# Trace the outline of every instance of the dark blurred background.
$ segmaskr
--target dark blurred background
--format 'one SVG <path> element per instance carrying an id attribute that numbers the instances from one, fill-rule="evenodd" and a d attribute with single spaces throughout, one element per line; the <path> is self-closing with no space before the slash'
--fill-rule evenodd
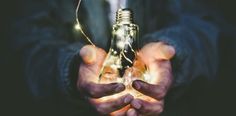
<path id="1" fill-rule="evenodd" d="M 225 33 L 219 43 L 220 43 L 219 47 L 220 51 L 221 60 L 218 80 L 214 84 L 214 86 L 209 87 L 209 92 L 205 97 L 204 101 L 199 102 L 199 105 L 195 107 L 200 113 L 204 112 L 203 116 L 207 115 L 212 116 L 212 115 L 231 116 L 236 115 L 235 111 L 236 97 L 236 37 L 236 12 L 236 4 L 234 0 L 205 0 L 206 4 L 217 9 L 224 17 L 226 21 L 222 27 L 224 29 Z M 0 13 L 0 57 L 0 74 L 1 90 L 0 94 L 1 98 L 1 105 L 0 116 L 23 115 L 32 115 L 30 114 L 38 115 L 42 115 L 33 113 L 37 108 L 41 108 L 42 111 L 51 112 L 56 109 L 51 108 L 41 107 L 40 106 L 44 106 L 48 103 L 43 103 L 36 106 L 31 98 L 26 85 L 23 80 L 20 76 L 22 72 L 17 58 L 15 54 L 11 54 L 8 44 L 10 42 L 8 38 L 8 34 L 15 34 L 13 33 L 8 33 L 9 28 L 8 28 L 11 21 L 14 16 L 17 15 L 17 5 L 22 3 L 18 0 L 1 0 L 0 7 L 1 8 Z"/>
<path id="2" fill-rule="evenodd" d="M 34 112 L 33 110 L 35 109 L 29 93 L 25 83 L 24 82 L 23 78 L 20 76 L 22 71 L 20 67 L 19 60 L 16 56 L 18 56 L 16 54 L 12 54 L 9 49 L 9 45 L 10 41 L 8 37 L 9 34 L 15 34 L 13 33 L 9 33 L 9 27 L 13 17 L 17 15 L 17 6 L 18 4 L 22 4 L 20 0 L 1 0 L 0 3 L 0 85 L 1 89 L 0 98 L 0 108 L 1 106 L 0 115 L 3 116 L 26 115 L 30 115 L 31 114 L 26 112 Z"/>

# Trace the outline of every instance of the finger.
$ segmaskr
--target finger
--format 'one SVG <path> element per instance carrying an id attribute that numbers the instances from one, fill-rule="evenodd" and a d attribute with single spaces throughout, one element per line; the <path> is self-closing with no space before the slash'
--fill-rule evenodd
<path id="1" fill-rule="evenodd" d="M 99 101 L 99 99 L 90 99 L 90 102 L 94 105 L 96 109 L 100 114 L 105 115 L 111 114 L 111 113 L 120 109 L 128 105 L 133 100 L 133 96 L 129 94 L 122 96 L 118 98 L 106 100 L 107 101 L 102 100 L 104 101 Z"/>
<path id="2" fill-rule="evenodd" d="M 172 69 L 170 61 L 166 61 L 162 60 L 163 61 L 156 61 L 151 64 L 148 65 L 148 69 L 150 70 L 148 70 L 150 77 L 151 75 L 151 79 L 150 84 L 156 84 L 165 86 L 170 85 L 173 79 L 172 73 Z"/>
<path id="3" fill-rule="evenodd" d="M 150 61 L 157 60 L 169 60 L 175 55 L 175 51 L 174 47 L 173 47 L 162 42 L 156 42 L 158 43 L 154 42 L 156 43 L 152 42 L 154 43 L 150 43 L 144 46 L 139 53 L 139 54 L 142 59 L 142 60 L 146 61 L 147 64 L 148 60 L 147 62 L 147 57 Z"/>
<path id="4" fill-rule="evenodd" d="M 98 98 L 106 96 L 116 94 L 114 93 L 118 93 L 124 90 L 125 90 L 125 86 L 122 84 L 115 83 L 107 84 L 98 84 L 92 82 L 88 83 L 87 84 L 85 83 L 79 85 L 82 85 L 78 88 L 81 88 L 82 93 L 88 94 L 86 95 L 93 98 Z"/>
<path id="5" fill-rule="evenodd" d="M 92 64 L 96 62 L 97 61 L 101 61 L 100 59 L 102 58 L 103 59 L 105 58 L 106 52 L 103 50 L 99 48 L 97 48 L 91 45 L 87 45 L 83 47 L 80 51 L 80 55 L 82 59 L 85 64 Z M 103 60 L 102 61 L 103 63 Z"/>
<path id="6" fill-rule="evenodd" d="M 79 72 L 78 72 L 79 77 L 80 77 L 77 84 L 79 84 L 79 83 L 83 85 L 84 81 L 90 81 L 97 82 L 97 79 L 103 63 L 106 56 L 106 55 L 105 51 L 99 48 L 96 48 L 92 46 L 84 46 L 80 52 L 80 54 L 84 62 L 80 64 Z"/>
<path id="7" fill-rule="evenodd" d="M 126 114 L 126 116 L 138 116 L 137 111 L 134 109 L 132 108 L 128 110 Z"/>
<path id="8" fill-rule="evenodd" d="M 132 84 L 133 88 L 144 94 L 153 98 L 157 100 L 162 99 L 163 99 L 166 94 L 167 90 L 168 89 L 164 86 L 161 86 L 157 85 L 149 84 L 140 80 L 135 80 Z"/>
<path id="9" fill-rule="evenodd" d="M 79 71 L 78 74 L 80 78 L 78 78 L 77 87 L 83 86 L 87 86 L 86 84 L 91 82 L 95 82 L 94 83 L 98 81 L 99 72 L 100 72 L 103 62 L 106 56 L 106 55 L 105 51 L 99 48 L 93 47 L 95 46 L 88 45 L 84 47 L 83 47 L 80 52 L 81 57 L 83 60 L 83 61 L 80 65 Z"/>
<path id="10" fill-rule="evenodd" d="M 131 102 L 131 106 L 138 111 L 138 113 L 145 115 L 154 115 L 156 116 L 162 113 L 163 112 L 164 102 L 162 101 L 149 102 L 144 100 L 138 99 L 136 99 Z"/>
<path id="11" fill-rule="evenodd" d="M 171 65 L 169 61 L 156 61 L 155 63 L 151 64 L 148 66 L 149 70 L 149 76 L 151 76 L 151 80 L 150 80 L 149 84 L 139 80 L 133 82 L 132 86 L 137 90 L 144 94 L 154 98 L 155 99 L 161 99 L 165 96 L 173 81 L 172 71 L 171 69 Z"/>
<path id="12" fill-rule="evenodd" d="M 158 42 L 157 44 L 156 42 L 156 47 L 157 53 L 156 58 L 158 59 L 169 60 L 175 55 L 175 51 L 174 47 L 173 47 L 162 42 Z"/>
<path id="13" fill-rule="evenodd" d="M 95 62 L 96 56 L 96 48 L 92 46 L 88 45 L 84 46 L 80 51 L 80 55 L 82 59 L 84 62 L 84 63 L 89 64 L 93 64 L 91 63 Z"/>

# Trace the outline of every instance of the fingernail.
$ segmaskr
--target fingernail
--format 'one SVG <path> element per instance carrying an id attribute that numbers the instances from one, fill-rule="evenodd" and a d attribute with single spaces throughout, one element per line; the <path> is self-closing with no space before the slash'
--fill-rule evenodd
<path id="1" fill-rule="evenodd" d="M 134 83 L 134 88 L 139 90 L 141 87 L 140 83 L 136 81 Z"/>
<path id="2" fill-rule="evenodd" d="M 117 85 L 116 86 L 115 92 L 119 92 L 124 90 L 125 88 L 123 85 L 119 84 Z"/>
<path id="3" fill-rule="evenodd" d="M 132 106 L 136 109 L 140 109 L 141 108 L 141 104 L 136 101 L 135 100 L 132 104 Z"/>
<path id="4" fill-rule="evenodd" d="M 134 96 L 129 95 L 124 99 L 124 103 L 126 103 L 126 104 L 132 101 L 133 97 Z"/>

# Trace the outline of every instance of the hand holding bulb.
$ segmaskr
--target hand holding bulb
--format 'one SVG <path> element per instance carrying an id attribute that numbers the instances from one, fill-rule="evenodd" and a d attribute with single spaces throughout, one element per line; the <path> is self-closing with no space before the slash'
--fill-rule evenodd
<path id="1" fill-rule="evenodd" d="M 97 110 L 99 114 L 103 115 L 107 115 L 124 107 L 129 104 L 132 100 L 133 98 L 131 95 L 127 94 L 121 96 L 121 97 L 110 99 L 103 100 L 99 99 L 99 98 L 121 92 L 125 89 L 124 85 L 120 83 L 100 84 L 97 83 L 99 72 L 101 69 L 104 60 L 106 55 L 105 51 L 99 48 L 97 48 L 91 45 L 86 45 L 88 46 L 83 47 L 80 52 L 80 55 L 83 60 L 83 61 L 80 66 L 79 72 L 79 76 L 77 82 L 77 87 L 80 92 L 85 96 L 89 99 L 88 100 L 93 107 Z"/>
<path id="2" fill-rule="evenodd" d="M 172 71 L 170 60 L 175 54 L 175 50 L 173 47 L 166 44 L 162 42 L 158 42 L 156 43 L 150 43 L 146 45 L 142 48 L 138 54 L 138 55 L 141 59 L 146 65 L 149 70 L 150 75 L 152 80 L 148 83 L 145 82 L 140 80 L 137 80 L 132 83 L 133 88 L 142 93 L 144 95 L 139 98 L 134 99 L 131 103 L 131 107 L 133 107 L 126 113 L 131 116 L 140 115 L 158 115 L 163 111 L 164 103 L 164 98 L 166 94 L 171 86 L 173 80 Z M 150 97 L 152 98 L 154 99 L 150 99 Z"/>
<path id="3" fill-rule="evenodd" d="M 82 49 L 80 54 L 84 62 L 81 64 L 79 72 L 79 78 L 77 82 L 77 86 L 79 90 L 87 96 L 90 102 L 100 114 L 105 115 L 109 114 L 114 115 L 126 115 L 130 116 L 141 115 L 159 115 L 163 111 L 164 103 L 164 98 L 171 85 L 173 80 L 172 71 L 170 60 L 175 54 L 175 49 L 171 46 L 167 45 L 162 42 L 154 43 L 150 43 L 145 46 L 137 53 L 135 51 L 137 36 L 138 30 L 138 26 L 132 23 L 132 13 L 127 9 L 120 9 L 117 13 L 117 18 L 116 23 L 113 27 L 113 37 L 111 47 L 106 58 L 106 52 L 94 46 L 87 46 Z M 121 95 L 114 95 L 112 94 L 119 93 Z M 134 63 L 133 60 L 134 56 L 136 57 Z M 152 53 L 155 51 L 157 53 Z M 109 97 L 110 95 L 114 96 Z M 132 95 L 128 94 L 131 93 Z M 134 100 L 133 95 L 135 98 Z"/>

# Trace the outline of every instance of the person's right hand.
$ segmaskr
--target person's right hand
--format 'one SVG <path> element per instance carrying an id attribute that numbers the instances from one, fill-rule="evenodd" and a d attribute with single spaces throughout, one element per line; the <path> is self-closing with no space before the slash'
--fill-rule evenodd
<path id="1" fill-rule="evenodd" d="M 128 105 L 133 99 L 132 95 L 127 94 L 118 98 L 103 100 L 99 99 L 99 98 L 121 92 L 121 91 L 125 90 L 125 86 L 123 84 L 119 83 L 103 84 L 99 84 L 98 81 L 99 73 L 102 66 L 104 60 L 106 56 L 106 52 L 103 50 L 99 48 L 94 47 L 90 45 L 86 45 L 88 46 L 83 47 L 80 52 L 80 55 L 83 60 L 83 61 L 80 65 L 79 72 L 79 76 L 77 82 L 77 87 L 80 92 L 86 97 L 87 97 L 92 106 L 96 109 L 99 114 L 103 115 L 107 115 L 111 114 L 111 113 L 119 110 Z"/>

